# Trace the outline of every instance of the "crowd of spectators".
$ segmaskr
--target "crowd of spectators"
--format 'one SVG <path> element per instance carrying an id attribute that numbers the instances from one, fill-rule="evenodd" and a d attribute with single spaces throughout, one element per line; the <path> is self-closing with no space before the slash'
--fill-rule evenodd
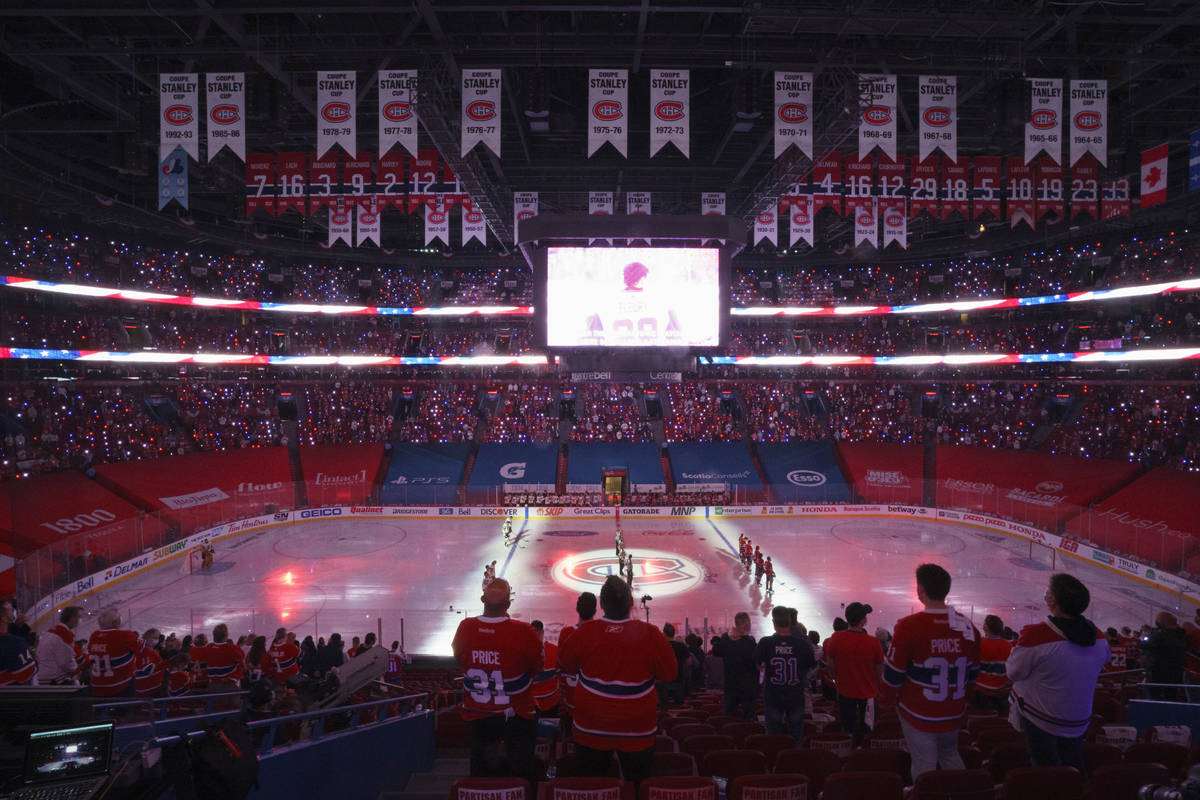
<path id="1" fill-rule="evenodd" d="M 661 434 L 641 403 L 642 386 L 633 384 L 481 383 L 465 381 L 420 384 L 405 407 L 398 397 L 407 387 L 401 382 L 349 380 L 288 384 L 259 381 L 180 380 L 162 384 L 16 383 L 0 389 L 0 479 L 102 463 L 208 451 L 288 444 L 278 402 L 288 394 L 297 407 L 299 442 L 304 445 L 396 441 L 433 442 L 557 442 L 560 423 L 567 423 L 571 442 L 710 442 L 751 440 L 761 442 L 830 440 L 920 444 L 931 431 L 937 444 L 979 446 L 1114 459 L 1192 471 L 1200 469 L 1200 390 L 1192 383 L 1084 383 L 1077 385 L 1024 381 L 945 382 L 933 387 L 885 380 L 767 381 L 690 381 L 656 386 L 662 399 Z M 575 393 L 575 420 L 560 420 L 564 390 Z M 922 393 L 928 390 L 939 407 L 934 417 L 924 417 Z"/>

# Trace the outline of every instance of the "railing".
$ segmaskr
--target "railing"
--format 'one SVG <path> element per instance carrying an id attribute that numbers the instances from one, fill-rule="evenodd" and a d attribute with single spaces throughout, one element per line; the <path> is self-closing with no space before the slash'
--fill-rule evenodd
<path id="1" fill-rule="evenodd" d="M 239 691 L 204 694 L 196 694 L 178 697 L 146 698 L 93 704 L 93 710 L 103 719 L 118 718 L 126 716 L 125 712 L 135 712 L 140 709 L 150 709 L 150 720 L 164 720 L 168 718 L 168 711 L 171 706 L 186 705 L 194 715 L 197 704 L 203 703 L 203 709 L 199 714 L 225 713 L 226 709 L 214 709 L 215 701 L 222 701 L 222 704 L 231 703 L 233 698 L 237 698 L 236 707 L 227 710 L 240 711 L 247 692 Z"/>

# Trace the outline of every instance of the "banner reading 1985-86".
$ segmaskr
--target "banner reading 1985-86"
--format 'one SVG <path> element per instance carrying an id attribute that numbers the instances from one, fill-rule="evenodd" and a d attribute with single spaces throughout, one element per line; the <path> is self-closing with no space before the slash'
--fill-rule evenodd
<path id="1" fill-rule="evenodd" d="M 461 84 L 461 153 L 465 156 L 477 143 L 482 143 L 497 156 L 501 157 L 501 98 L 502 70 L 498 69 L 463 69 Z"/>
<path id="2" fill-rule="evenodd" d="M 587 154 L 590 158 L 603 144 L 610 143 L 624 156 L 628 155 L 627 143 L 628 121 L 628 69 L 593 69 L 589 71 L 588 88 L 588 135 Z"/>
<path id="3" fill-rule="evenodd" d="M 245 143 L 246 139 L 245 126 L 244 97 L 245 78 L 244 73 L 210 74 L 206 74 L 207 124 L 207 157 L 211 162 L 223 147 L 228 147 L 232 153 L 244 162 L 246 153 Z"/>
<path id="4" fill-rule="evenodd" d="M 176 147 L 181 147 L 192 159 L 199 160 L 198 73 L 193 73 L 179 74 L 160 74 L 160 145 L 159 162 L 164 161 Z"/>

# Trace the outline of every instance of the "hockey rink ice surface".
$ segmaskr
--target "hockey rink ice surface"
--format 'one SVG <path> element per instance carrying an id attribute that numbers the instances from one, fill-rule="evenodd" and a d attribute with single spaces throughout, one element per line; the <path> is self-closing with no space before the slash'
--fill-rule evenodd
<path id="1" fill-rule="evenodd" d="M 536 519 L 514 522 L 515 544 L 505 547 L 499 519 L 354 519 L 289 523 L 219 542 L 213 568 L 189 573 L 183 558 L 125 580 L 86 600 L 91 625 L 100 607 L 119 607 L 126 625 L 140 631 L 153 626 L 168 634 L 209 633 L 216 623 L 227 622 L 233 636 L 252 632 L 269 637 L 280 624 L 302 636 L 340 632 L 346 640 L 375 630 L 381 617 L 384 646 L 402 635 L 408 653 L 449 654 L 452 636 L 463 615 L 479 615 L 483 567 L 496 559 L 498 574 L 514 586 L 513 617 L 542 620 L 552 641 L 562 625 L 575 622 L 574 601 L 580 591 L 598 591 L 606 576 L 616 571 L 613 519 Z M 1179 612 L 1180 598 L 1104 569 L 1007 536 L 951 522 L 860 516 L 811 518 L 664 518 L 620 520 L 626 548 L 635 558 L 634 598 L 649 595 L 650 622 L 718 632 L 728 629 L 736 611 L 751 612 L 755 637 L 771 633 L 769 611 L 775 603 L 798 608 L 800 621 L 826 636 L 845 605 L 856 600 L 874 606 L 868 627 L 892 627 L 897 619 L 919 609 L 912 571 L 926 560 L 944 565 L 954 577 L 949 602 L 981 626 L 984 615 L 995 612 L 1015 629 L 1045 617 L 1043 597 L 1051 570 L 1071 572 L 1087 584 L 1093 597 L 1086 615 L 1102 627 L 1150 623 L 1158 609 Z M 777 573 L 774 596 L 768 596 L 739 565 L 736 552 L 739 534 L 746 534 L 772 558 Z M 633 612 L 646 619 L 640 601 Z"/>

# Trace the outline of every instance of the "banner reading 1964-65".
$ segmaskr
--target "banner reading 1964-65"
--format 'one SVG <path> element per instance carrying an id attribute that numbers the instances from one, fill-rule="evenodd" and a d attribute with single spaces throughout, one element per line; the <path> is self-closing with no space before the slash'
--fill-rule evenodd
<path id="1" fill-rule="evenodd" d="M 628 69 L 590 69 L 588 82 L 588 110 L 589 120 L 587 154 L 590 158 L 603 144 L 610 143 L 624 156 L 628 155 L 627 143 L 628 121 Z"/>
<path id="2" fill-rule="evenodd" d="M 192 159 L 199 160 L 198 73 L 193 73 L 179 74 L 160 74 L 160 148 L 159 159 L 162 163 L 177 147 L 181 147 Z"/>
<path id="3" fill-rule="evenodd" d="M 774 136 L 776 160 L 793 144 L 809 159 L 813 159 L 813 112 L 812 108 L 813 76 L 811 72 L 794 72 L 776 71 L 774 75 L 775 103 Z"/>
<path id="4" fill-rule="evenodd" d="M 378 112 L 379 154 L 384 155 L 397 144 L 416 157 L 418 150 L 418 133 L 417 102 L 418 74 L 416 70 L 380 70 L 378 76 L 379 107 Z"/>
<path id="5" fill-rule="evenodd" d="M 1069 153 L 1070 163 L 1073 167 L 1084 155 L 1091 154 L 1102 165 L 1107 166 L 1107 80 L 1074 80 L 1069 83 L 1070 99 L 1070 126 Z"/>
<path id="6" fill-rule="evenodd" d="M 244 162 L 246 153 L 245 146 L 246 137 L 245 129 L 244 96 L 245 78 L 244 73 L 210 74 L 206 74 L 207 126 L 207 157 L 211 162 L 223 147 L 228 147 L 232 153 Z"/>
<path id="7" fill-rule="evenodd" d="M 685 157 L 690 156 L 690 70 L 660 70 L 652 69 L 650 87 L 650 155 L 654 157 L 667 143 L 674 144 Z"/>
<path id="8" fill-rule="evenodd" d="M 340 145 L 347 154 L 356 154 L 356 129 L 357 81 L 355 71 L 318 71 L 317 76 L 317 158 L 323 158 L 334 145 Z"/>
<path id="9" fill-rule="evenodd" d="M 463 69 L 462 74 L 461 97 L 461 152 L 464 156 L 477 144 L 482 143 L 497 156 L 501 157 L 501 99 L 502 71 L 498 69 Z"/>

